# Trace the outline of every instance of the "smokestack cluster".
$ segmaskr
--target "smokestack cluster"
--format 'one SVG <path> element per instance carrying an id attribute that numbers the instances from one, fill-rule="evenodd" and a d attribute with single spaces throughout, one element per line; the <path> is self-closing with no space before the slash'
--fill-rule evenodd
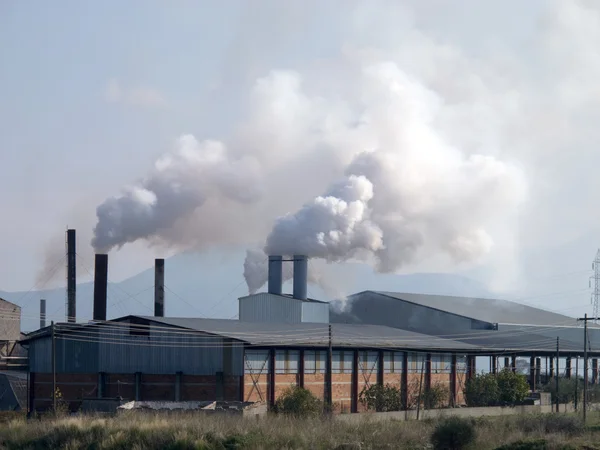
<path id="1" fill-rule="evenodd" d="M 108 277 L 108 254 L 95 254 L 94 288 L 93 321 L 106 321 L 107 313 L 107 299 Z"/>
<path id="2" fill-rule="evenodd" d="M 292 260 L 293 262 L 293 297 L 297 299 L 306 300 L 307 296 L 308 270 L 308 258 L 303 255 L 294 255 Z M 291 260 L 286 260 L 280 255 L 270 255 L 268 258 L 268 293 L 278 295 L 282 295 L 283 273 L 283 262 Z"/>

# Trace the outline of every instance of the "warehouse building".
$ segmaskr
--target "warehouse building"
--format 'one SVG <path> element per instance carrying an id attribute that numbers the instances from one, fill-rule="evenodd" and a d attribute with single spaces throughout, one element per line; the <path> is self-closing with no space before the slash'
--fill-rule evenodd
<path id="1" fill-rule="evenodd" d="M 29 410 L 42 410 L 51 406 L 55 387 L 74 410 L 87 398 L 121 398 L 129 400 L 162 401 L 221 400 L 265 402 L 271 405 L 282 391 L 292 385 L 304 386 L 339 412 L 361 412 L 360 392 L 373 384 L 391 384 L 400 388 L 403 406 L 411 408 L 420 392 L 427 392 L 434 384 L 447 390 L 446 406 L 464 404 L 462 390 L 467 379 L 477 371 L 476 358 L 487 357 L 492 371 L 505 366 L 516 370 L 518 357 L 526 356 L 530 364 L 530 382 L 533 390 L 540 384 L 542 372 L 550 376 L 558 372 L 571 375 L 571 358 L 582 354 L 582 345 L 567 338 L 575 336 L 570 328 L 560 340 L 560 360 L 556 359 L 556 337 L 549 336 L 558 323 L 574 319 L 530 308 L 518 314 L 530 323 L 520 325 L 507 302 L 497 301 L 496 311 L 487 311 L 489 301 L 448 297 L 372 292 L 363 292 L 351 297 L 344 312 L 330 310 L 327 303 L 307 297 L 307 258 L 294 256 L 293 295 L 282 294 L 282 257 L 270 256 L 268 292 L 239 298 L 239 320 L 163 317 L 164 303 L 163 279 L 156 278 L 155 316 L 128 316 L 106 321 L 106 255 L 97 255 L 93 322 L 87 324 L 69 323 L 43 328 L 27 337 L 23 344 L 29 348 Z M 592 348 L 593 381 L 597 381 L 597 351 Z M 506 325 L 513 325 L 513 329 L 501 329 Z M 537 311 L 536 321 L 530 320 Z"/>

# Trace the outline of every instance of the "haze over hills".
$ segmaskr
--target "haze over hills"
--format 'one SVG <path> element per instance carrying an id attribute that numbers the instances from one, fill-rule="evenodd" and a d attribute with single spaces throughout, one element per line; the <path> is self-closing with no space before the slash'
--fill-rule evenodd
<path id="1" fill-rule="evenodd" d="M 245 254 L 241 252 L 224 252 L 209 251 L 201 253 L 182 253 L 165 260 L 165 314 L 172 316 L 231 318 L 237 316 L 237 298 L 248 293 L 242 273 L 242 264 Z M 450 274 L 420 273 L 407 275 L 377 274 L 367 264 L 347 264 L 328 266 L 328 277 L 344 288 L 344 295 L 368 289 L 482 297 L 493 296 L 481 283 L 463 276 Z M 153 315 L 154 267 L 120 282 L 110 282 L 108 289 L 108 318 L 131 314 Z M 64 287 L 27 292 L 0 292 L 0 296 L 23 307 L 21 327 L 24 332 L 39 328 L 39 298 L 46 298 L 48 320 L 64 321 L 66 294 Z M 93 293 L 93 282 L 87 281 L 77 284 L 77 317 L 79 322 L 92 319 Z M 328 300 L 333 299 L 319 287 L 311 284 L 308 291 L 311 297 Z M 284 285 L 284 292 L 291 292 L 291 281 Z"/>

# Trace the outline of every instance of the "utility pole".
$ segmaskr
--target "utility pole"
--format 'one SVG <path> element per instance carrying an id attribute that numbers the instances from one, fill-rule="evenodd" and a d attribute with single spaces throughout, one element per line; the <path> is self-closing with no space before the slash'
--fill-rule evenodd
<path id="1" fill-rule="evenodd" d="M 556 350 L 556 370 L 555 374 L 556 392 L 556 396 L 555 400 L 556 404 L 556 413 L 560 412 L 559 411 L 559 338 L 557 335 Z"/>
<path id="2" fill-rule="evenodd" d="M 574 404 L 574 408 L 576 412 L 578 408 L 579 399 L 578 392 L 578 372 L 579 356 L 576 356 L 575 367 L 575 383 Z"/>
<path id="3" fill-rule="evenodd" d="M 52 370 L 52 392 L 53 410 L 55 414 L 57 410 L 56 395 L 56 355 L 55 332 L 55 325 L 53 320 L 51 323 L 51 336 Z"/>
<path id="4" fill-rule="evenodd" d="M 333 355 L 332 344 L 332 326 L 330 323 L 328 328 L 329 332 L 328 346 L 327 369 L 327 395 L 326 399 L 329 412 L 330 414 L 332 411 L 332 366 L 332 359 Z"/>
<path id="5" fill-rule="evenodd" d="M 592 279 L 594 282 L 593 291 L 591 295 L 591 304 L 593 305 L 593 309 L 592 313 L 595 318 L 593 323 L 596 323 L 598 319 L 597 318 L 600 314 L 600 249 L 599 249 L 594 260 L 592 264 L 592 268 L 594 271 L 594 275 L 591 276 L 589 285 L 592 287 Z"/>
<path id="6" fill-rule="evenodd" d="M 588 348 L 587 331 L 587 324 L 589 320 L 597 321 L 599 318 L 595 316 L 590 318 L 585 314 L 584 318 L 579 318 L 576 320 L 584 322 L 584 375 L 583 410 L 583 419 L 584 423 L 586 422 L 587 410 L 587 395 L 588 373 L 588 363 L 587 352 Z M 594 267 L 598 267 L 597 263 Z"/>

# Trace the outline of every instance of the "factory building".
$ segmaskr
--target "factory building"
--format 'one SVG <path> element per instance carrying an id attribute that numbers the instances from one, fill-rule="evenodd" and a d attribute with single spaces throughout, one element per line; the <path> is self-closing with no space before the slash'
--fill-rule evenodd
<path id="1" fill-rule="evenodd" d="M 284 389 L 294 384 L 309 389 L 339 412 L 359 412 L 364 409 L 359 397 L 363 389 L 375 384 L 391 384 L 400 388 L 402 404 L 411 408 L 419 392 L 425 392 L 433 386 L 441 386 L 448 392 L 444 404 L 452 406 L 464 404 L 462 391 L 467 379 L 475 374 L 477 359 L 487 357 L 494 372 L 505 366 L 517 370 L 517 358 L 526 357 L 529 364 L 529 380 L 533 391 L 539 386 L 543 375 L 572 374 L 571 358 L 583 354 L 583 342 L 572 318 L 503 301 L 368 291 L 351 296 L 343 311 L 330 309 L 328 303 L 307 297 L 307 258 L 294 255 L 293 295 L 282 293 L 282 256 L 270 256 L 267 292 L 239 298 L 239 320 L 164 317 L 164 267 L 157 269 L 155 316 L 126 316 L 106 321 L 107 256 L 98 254 L 95 280 L 94 321 L 87 324 L 65 323 L 43 328 L 29 335 L 23 343 L 29 350 L 29 410 L 42 410 L 51 406 L 54 386 L 74 410 L 88 398 L 122 398 L 128 400 L 158 401 L 227 400 L 273 403 Z M 591 334 L 592 381 L 598 380 L 596 336 Z M 555 331 L 561 333 L 558 360 Z"/>

